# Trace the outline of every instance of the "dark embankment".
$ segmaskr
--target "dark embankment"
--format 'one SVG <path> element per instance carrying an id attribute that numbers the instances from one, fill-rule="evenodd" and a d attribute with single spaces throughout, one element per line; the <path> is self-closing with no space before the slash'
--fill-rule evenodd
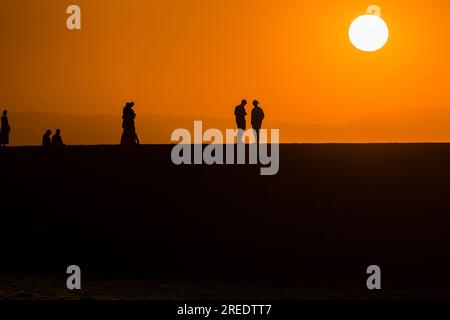
<path id="1" fill-rule="evenodd" d="M 85 274 L 99 274 L 103 272 L 124 277 L 245 278 L 251 276 L 256 278 L 305 282 L 310 285 L 342 283 L 364 289 L 367 265 L 377 264 L 382 267 L 384 285 L 395 288 L 418 287 L 430 290 L 450 286 L 450 144 L 380 144 L 376 145 L 281 145 L 280 173 L 276 176 L 260 176 L 258 166 L 176 166 L 171 163 L 171 146 L 144 146 L 131 150 L 113 146 L 97 147 L 69 147 L 62 152 L 45 152 L 37 148 L 14 148 L 0 151 L 1 175 L 1 271 L 60 272 L 71 264 L 80 264 Z"/>

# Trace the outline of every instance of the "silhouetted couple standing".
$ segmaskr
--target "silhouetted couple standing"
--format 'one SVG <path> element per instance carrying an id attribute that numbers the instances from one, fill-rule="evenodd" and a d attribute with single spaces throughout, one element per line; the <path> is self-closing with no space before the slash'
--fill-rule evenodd
<path id="1" fill-rule="evenodd" d="M 255 132 L 256 137 L 255 138 L 259 145 L 260 139 L 260 131 L 265 115 L 263 109 L 259 106 L 259 102 L 255 99 L 253 102 L 253 109 L 251 113 L 251 122 L 252 128 Z M 242 142 L 243 134 L 246 129 L 246 117 L 247 113 L 245 107 L 247 104 L 247 100 L 242 100 L 241 104 L 235 108 L 235 114 L 237 126 L 240 130 L 238 131 L 237 142 L 240 143 Z"/>
<path id="2" fill-rule="evenodd" d="M 123 116 L 122 114 L 123 124 L 122 122 L 123 133 L 121 139 L 121 145 L 135 145 L 139 144 L 139 140 L 136 132 L 135 121 L 136 115 L 133 109 L 134 105 L 134 102 L 127 102 L 123 110 Z"/>
<path id="3" fill-rule="evenodd" d="M 7 114 L 7 110 L 4 110 L 1 119 L 0 138 L 0 146 L 3 147 L 4 147 L 9 144 L 9 136 L 11 129 L 8 120 Z"/>

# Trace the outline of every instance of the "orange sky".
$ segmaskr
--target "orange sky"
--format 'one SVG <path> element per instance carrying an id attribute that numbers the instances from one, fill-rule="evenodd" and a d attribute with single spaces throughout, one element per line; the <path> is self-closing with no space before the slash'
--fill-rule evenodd
<path id="1" fill-rule="evenodd" d="M 429 109 L 437 118 L 442 116 L 433 109 L 450 116 L 450 6 L 449 0 L 405 1 L 318 0 L 312 1 L 286 0 L 59 0 L 52 1 L 32 0 L 0 0 L 0 104 L 12 112 L 37 111 L 77 114 L 120 114 L 124 101 L 135 100 L 137 112 L 202 117 L 230 117 L 236 104 L 243 98 L 258 98 L 272 120 L 327 125 L 344 123 L 360 117 L 401 115 L 404 110 Z M 390 39 L 386 47 L 376 53 L 363 53 L 354 48 L 348 40 L 348 28 L 353 19 L 362 14 L 371 3 L 379 5 L 390 30 Z M 67 31 L 65 24 L 67 5 L 77 3 L 82 9 L 82 31 Z"/>

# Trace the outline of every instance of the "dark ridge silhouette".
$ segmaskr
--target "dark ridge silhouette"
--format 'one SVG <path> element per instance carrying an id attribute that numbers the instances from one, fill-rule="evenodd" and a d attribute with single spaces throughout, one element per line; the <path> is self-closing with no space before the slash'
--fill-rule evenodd
<path id="1" fill-rule="evenodd" d="M 7 110 L 4 110 L 1 119 L 0 138 L 0 146 L 3 147 L 4 147 L 9 144 L 9 136 L 11 129 L 7 116 L 8 112 Z"/>
<path id="2" fill-rule="evenodd" d="M 391 292 L 401 292 L 406 299 L 418 290 L 429 297 L 441 292 L 448 294 L 450 286 L 450 235 L 448 231 L 450 206 L 450 144 L 332 144 L 328 145 L 280 145 L 280 173 L 275 176 L 259 176 L 259 166 L 175 166 L 170 161 L 171 145 L 164 145 L 125 149 L 118 146 L 65 147 L 65 153 L 49 153 L 33 147 L 9 148 L 1 151 L 2 170 L 2 230 L 0 237 L 2 260 L 0 271 L 52 272 L 59 274 L 70 264 L 79 264 L 92 277 L 99 276 L 152 279 L 174 278 L 194 281 L 200 279 L 215 283 L 220 279 L 230 282 L 241 279 L 254 280 L 261 284 L 261 292 L 270 291 L 275 282 L 298 283 L 304 288 L 324 287 L 338 297 L 345 292 L 365 291 L 367 265 L 377 264 L 382 268 L 383 296 L 388 297 Z"/>
<path id="3" fill-rule="evenodd" d="M 284 143 L 323 143 L 334 142 L 338 143 L 361 142 L 450 142 L 450 116 L 445 109 L 426 108 L 427 112 L 414 108 L 391 119 L 384 116 L 358 118 L 354 121 L 339 125 L 313 125 L 294 119 L 286 121 L 278 121 L 271 116 L 264 120 L 264 128 L 271 129 L 280 129 L 281 133 L 280 140 Z M 64 143 L 74 145 L 111 145 L 118 144 L 123 130 L 121 126 L 120 116 L 114 115 L 78 115 L 36 112 L 18 112 L 12 113 L 10 109 L 8 115 L 13 128 L 10 145 L 41 145 L 42 129 L 49 128 L 64 128 Z M 194 121 L 198 120 L 198 116 L 173 116 L 139 113 L 136 122 L 141 144 L 171 144 L 170 138 L 174 128 L 186 128 L 192 130 Z M 216 128 L 222 130 L 233 128 L 235 119 L 229 116 L 224 118 L 202 117 L 204 128 Z M 247 106 L 247 129 L 251 128 L 249 115 L 251 110 Z"/>

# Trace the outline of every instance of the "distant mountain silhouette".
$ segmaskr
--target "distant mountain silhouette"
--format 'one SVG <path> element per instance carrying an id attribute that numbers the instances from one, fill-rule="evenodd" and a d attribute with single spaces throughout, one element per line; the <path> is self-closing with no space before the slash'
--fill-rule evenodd
<path id="1" fill-rule="evenodd" d="M 375 114 L 366 117 L 362 117 L 340 125 L 318 125 L 301 123 L 301 119 L 297 122 L 288 122 L 274 121 L 269 117 L 264 123 L 264 128 L 281 128 L 280 137 L 282 143 L 366 142 L 450 142 L 450 114 L 446 111 L 438 109 L 420 109 L 416 108 L 399 113 L 395 117 Z M 60 128 L 64 131 L 64 143 L 72 145 L 97 144 L 119 144 L 122 131 L 120 112 L 116 115 L 76 115 L 38 112 L 10 112 L 9 119 L 13 129 L 11 133 L 11 145 L 40 145 L 43 132 L 49 128 L 53 129 Z M 217 128 L 222 130 L 235 127 L 235 118 L 208 118 L 188 116 L 170 116 L 150 114 L 140 114 L 136 119 L 137 132 L 142 144 L 163 144 L 170 143 L 170 137 L 173 130 L 177 128 L 193 129 L 193 120 L 203 120 L 204 128 Z"/>

